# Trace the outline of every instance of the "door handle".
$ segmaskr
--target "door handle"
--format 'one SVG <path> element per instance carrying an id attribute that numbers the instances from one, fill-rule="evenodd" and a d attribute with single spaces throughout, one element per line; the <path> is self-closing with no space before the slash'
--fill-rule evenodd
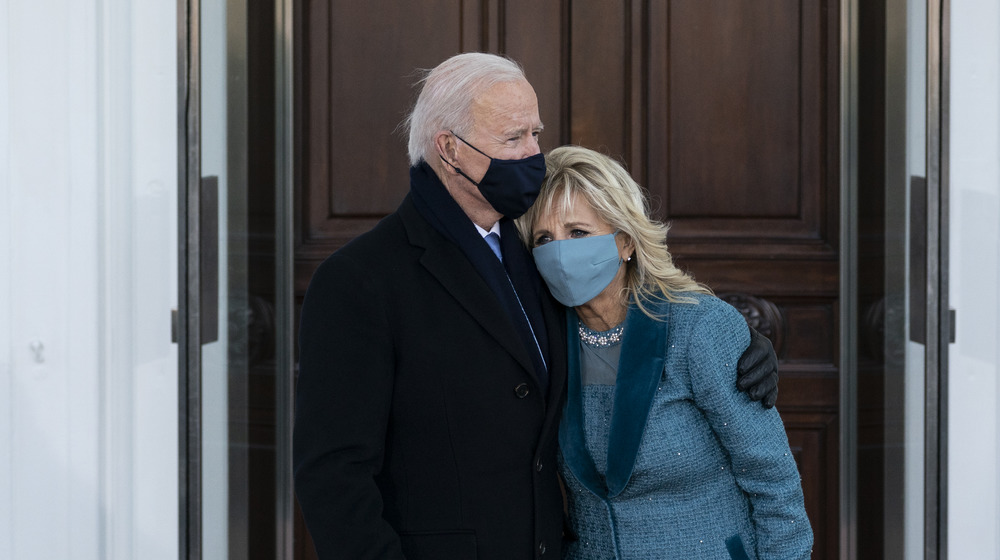
<path id="1" fill-rule="evenodd" d="M 218 327 L 219 305 L 218 291 L 219 287 L 218 258 L 218 176 L 210 176 L 201 178 L 200 185 L 199 245 L 200 303 L 200 344 L 218 341 Z M 171 339 L 173 343 L 178 343 L 178 309 L 171 309 Z"/>
<path id="2" fill-rule="evenodd" d="M 201 178 L 200 186 L 199 233 L 200 305 L 200 338 L 202 344 L 218 341 L 219 303 L 219 228 L 218 176 L 207 176 Z"/>

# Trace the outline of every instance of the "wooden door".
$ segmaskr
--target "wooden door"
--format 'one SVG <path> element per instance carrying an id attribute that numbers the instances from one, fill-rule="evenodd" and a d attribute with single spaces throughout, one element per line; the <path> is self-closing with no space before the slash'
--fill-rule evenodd
<path id="1" fill-rule="evenodd" d="M 835 0 L 717 0 L 546 2 L 511 0 L 392 2 L 388 1 L 298 0 L 297 9 L 297 92 L 298 241 L 295 258 L 297 296 L 300 302 L 314 269 L 326 256 L 394 210 L 408 190 L 406 145 L 396 129 L 414 99 L 414 68 L 430 68 L 457 52 L 476 50 L 504 53 L 522 63 L 539 99 L 540 114 L 545 123 L 542 150 L 568 143 L 582 144 L 620 158 L 652 195 L 658 216 L 673 223 L 668 240 L 678 263 L 742 310 L 752 324 L 773 341 L 781 362 L 780 409 L 803 480 L 807 508 L 815 534 L 814 558 L 838 557 L 838 438 L 839 135 L 839 3 Z M 300 522 L 298 558 L 313 557 L 305 530 Z"/>

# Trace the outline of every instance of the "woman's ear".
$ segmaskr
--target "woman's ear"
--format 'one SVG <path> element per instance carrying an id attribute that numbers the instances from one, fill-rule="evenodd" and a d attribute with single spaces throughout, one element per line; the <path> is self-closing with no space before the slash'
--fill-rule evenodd
<path id="1" fill-rule="evenodd" d="M 633 239 L 625 233 L 621 236 L 624 238 L 620 243 L 620 257 L 627 262 L 632 260 L 635 252 L 635 245 Z"/>

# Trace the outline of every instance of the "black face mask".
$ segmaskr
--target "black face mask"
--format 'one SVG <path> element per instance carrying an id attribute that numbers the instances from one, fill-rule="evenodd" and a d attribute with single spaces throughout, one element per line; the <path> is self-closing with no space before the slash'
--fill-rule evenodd
<path id="1" fill-rule="evenodd" d="M 474 181 L 459 168 L 452 165 L 440 156 L 445 163 L 452 166 L 457 172 L 476 186 L 484 197 L 496 211 L 509 218 L 515 219 L 526 213 L 538 196 L 545 173 L 544 155 L 540 153 L 523 159 L 515 160 L 503 160 L 492 158 L 487 171 L 479 182 Z M 457 135 L 451 132 L 464 143 L 486 157 L 490 157 Z"/>

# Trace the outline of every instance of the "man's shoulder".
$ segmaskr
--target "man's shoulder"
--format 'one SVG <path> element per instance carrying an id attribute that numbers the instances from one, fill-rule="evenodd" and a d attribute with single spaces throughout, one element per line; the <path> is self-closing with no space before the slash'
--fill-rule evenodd
<path id="1" fill-rule="evenodd" d="M 359 235 L 334 252 L 331 256 L 342 255 L 349 255 L 353 257 L 362 257 L 366 255 L 372 255 L 372 251 L 383 251 L 406 240 L 405 231 L 398 210 L 379 220 L 371 229 Z"/>
<path id="2" fill-rule="evenodd" d="M 330 276 L 339 277 L 349 270 L 363 271 L 372 269 L 392 260 L 392 256 L 398 252 L 398 248 L 406 243 L 406 237 L 397 215 L 393 213 L 382 219 L 371 229 L 355 237 L 322 259 L 313 275 L 313 283 L 319 278 Z"/>
<path id="3" fill-rule="evenodd" d="M 369 230 L 355 237 L 326 257 L 320 265 L 319 269 L 329 271 L 351 267 L 357 267 L 379 274 L 387 270 L 392 271 L 420 254 L 420 245 L 424 245 L 435 237 L 429 232 L 432 228 L 415 209 L 407 198 L 397 210 L 381 219 Z"/>

